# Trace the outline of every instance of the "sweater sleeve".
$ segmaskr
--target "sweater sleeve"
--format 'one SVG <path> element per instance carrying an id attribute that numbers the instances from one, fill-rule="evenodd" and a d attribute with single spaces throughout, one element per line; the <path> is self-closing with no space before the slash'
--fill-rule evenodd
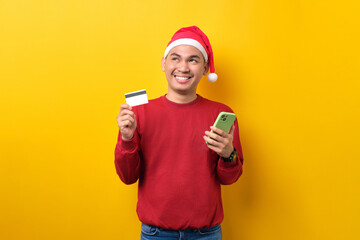
<path id="1" fill-rule="evenodd" d="M 238 127 L 237 120 L 235 122 L 235 128 L 233 138 L 233 145 L 234 147 L 237 151 L 237 158 L 235 161 L 231 162 L 225 162 L 222 160 L 220 156 L 219 156 L 217 168 L 217 176 L 221 184 L 226 185 L 232 184 L 232 183 L 236 182 L 241 175 L 242 175 L 243 169 L 243 155 L 240 140 Z"/>
<path id="2" fill-rule="evenodd" d="M 116 171 L 121 180 L 126 184 L 133 184 L 138 180 L 140 172 L 140 161 L 141 163 L 140 154 L 140 138 L 136 130 L 134 136 L 131 140 L 123 140 L 119 130 L 118 138 L 115 150 L 115 165 Z"/>

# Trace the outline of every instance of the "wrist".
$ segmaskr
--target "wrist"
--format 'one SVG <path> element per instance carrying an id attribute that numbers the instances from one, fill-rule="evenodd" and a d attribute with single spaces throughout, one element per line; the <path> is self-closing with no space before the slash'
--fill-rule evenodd
<path id="1" fill-rule="evenodd" d="M 231 153 L 228 157 L 225 157 L 221 156 L 221 159 L 225 162 L 232 162 L 236 160 L 237 158 L 237 152 L 235 148 L 233 146 L 233 151 Z"/>
<path id="2" fill-rule="evenodd" d="M 122 136 L 122 140 L 125 141 L 130 141 L 134 138 L 123 138 Z"/>
<path id="3" fill-rule="evenodd" d="M 229 158 L 234 150 L 234 147 L 232 147 L 230 151 L 226 154 L 222 155 L 220 155 L 220 157 L 225 158 Z"/>
<path id="4" fill-rule="evenodd" d="M 133 139 L 134 135 L 130 136 L 132 137 L 127 137 L 123 135 L 121 137 L 123 141 L 129 141 Z"/>

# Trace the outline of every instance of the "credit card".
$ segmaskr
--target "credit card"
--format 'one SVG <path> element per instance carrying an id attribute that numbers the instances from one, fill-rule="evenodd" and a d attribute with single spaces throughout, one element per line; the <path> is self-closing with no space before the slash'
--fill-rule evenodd
<path id="1" fill-rule="evenodd" d="M 148 99 L 147 94 L 145 89 L 137 91 L 128 93 L 125 94 L 126 103 L 131 106 L 136 106 L 149 103 L 148 102 Z"/>

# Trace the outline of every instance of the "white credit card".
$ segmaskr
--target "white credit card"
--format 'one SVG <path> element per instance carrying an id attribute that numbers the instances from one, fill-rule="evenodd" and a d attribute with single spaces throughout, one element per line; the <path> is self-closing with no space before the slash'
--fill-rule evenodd
<path id="1" fill-rule="evenodd" d="M 148 103 L 148 99 L 147 94 L 145 89 L 137 91 L 128 93 L 125 94 L 126 102 L 129 105 L 133 107 L 134 106 L 143 105 L 141 104 L 146 104 Z"/>

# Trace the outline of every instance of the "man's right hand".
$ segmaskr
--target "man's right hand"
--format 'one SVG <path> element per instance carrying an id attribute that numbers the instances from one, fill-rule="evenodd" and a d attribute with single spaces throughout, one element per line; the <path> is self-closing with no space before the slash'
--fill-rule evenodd
<path id="1" fill-rule="evenodd" d="M 137 126 L 136 117 L 133 111 L 131 106 L 127 104 L 122 104 L 121 107 L 120 112 L 117 116 L 117 120 L 118 124 L 121 134 L 123 140 L 129 140 L 133 138 L 136 127 Z"/>

